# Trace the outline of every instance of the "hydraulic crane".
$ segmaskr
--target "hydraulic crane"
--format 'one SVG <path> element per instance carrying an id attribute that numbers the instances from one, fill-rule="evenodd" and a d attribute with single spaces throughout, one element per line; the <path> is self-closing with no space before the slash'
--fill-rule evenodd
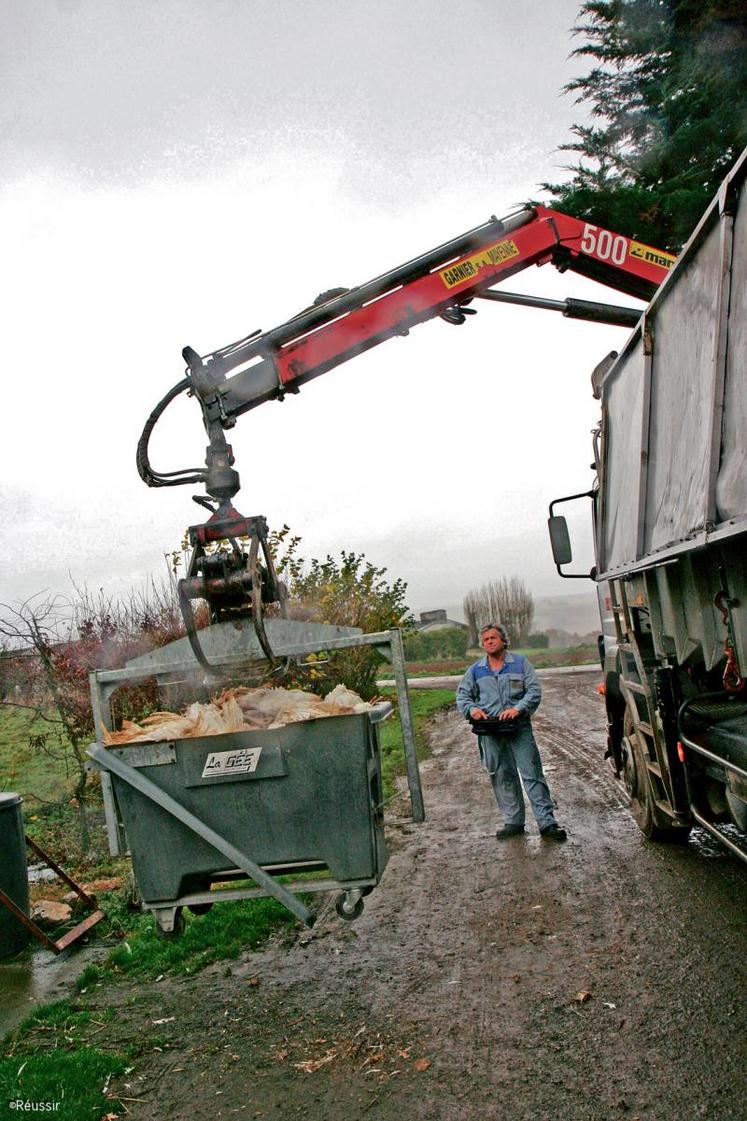
<path id="1" fill-rule="evenodd" d="M 414 326 L 436 317 L 458 326 L 476 311 L 470 305 L 475 297 L 560 311 L 567 317 L 633 327 L 641 314 L 635 309 L 578 300 L 554 301 L 494 290 L 495 286 L 531 265 L 553 264 L 560 272 L 571 270 L 636 298 L 649 300 L 674 263 L 675 257 L 625 236 L 541 206 L 527 206 L 501 219 L 495 218 L 356 288 L 327 290 L 302 312 L 267 332 L 258 331 L 237 342 L 202 356 L 189 346 L 181 352 L 187 365 L 185 376 L 162 399 L 147 420 L 137 448 L 137 469 L 147 485 L 155 487 L 203 483 L 209 497 L 195 496 L 195 500 L 212 512 L 206 523 L 189 527 L 191 557 L 186 576 L 179 584 L 180 601 L 193 652 L 206 671 L 212 669 L 201 648 L 191 606 L 192 599 L 206 599 L 212 621 L 250 613 L 261 647 L 274 669 L 275 664 L 263 623 L 264 606 L 276 602 L 283 615 L 286 591 L 277 576 L 267 538 L 267 524 L 263 516 L 243 517 L 231 503 L 240 486 L 231 447 L 224 436 L 241 414 L 271 399 L 282 400 L 287 393 L 297 393 L 303 384 L 394 336 L 406 336 Z M 152 430 L 169 404 L 184 391 L 198 399 L 209 441 L 204 467 L 166 473 L 152 469 L 147 450 Z M 239 542 L 248 538 L 248 552 Z"/>

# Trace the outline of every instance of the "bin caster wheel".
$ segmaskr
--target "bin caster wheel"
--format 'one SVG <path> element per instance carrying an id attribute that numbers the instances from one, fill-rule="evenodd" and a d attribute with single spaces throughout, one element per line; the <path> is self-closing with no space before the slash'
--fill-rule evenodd
<path id="1" fill-rule="evenodd" d="M 364 906 L 363 898 L 356 892 L 357 898 L 353 897 L 353 893 L 343 893 L 336 899 L 335 908 L 339 917 L 346 921 L 352 921 L 358 918 L 362 913 Z"/>
<path id="2" fill-rule="evenodd" d="M 157 913 L 155 917 L 156 923 L 156 934 L 159 939 L 168 940 L 174 939 L 178 937 L 184 932 L 185 926 L 185 921 L 182 907 L 179 907 L 174 910 L 172 920 L 168 919 L 169 911 L 163 918 Z"/>

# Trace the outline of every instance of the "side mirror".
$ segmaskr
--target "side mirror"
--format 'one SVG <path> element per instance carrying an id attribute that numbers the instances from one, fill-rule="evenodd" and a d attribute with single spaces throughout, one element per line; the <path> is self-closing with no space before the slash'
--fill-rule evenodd
<path id="1" fill-rule="evenodd" d="M 570 573 L 562 571 L 562 567 L 572 562 L 572 551 L 566 518 L 554 514 L 554 507 L 561 503 L 583 499 L 590 499 L 594 502 L 594 491 L 592 490 L 554 500 L 550 504 L 549 510 L 548 527 L 554 561 L 559 575 L 566 579 L 596 579 L 596 568 L 587 573 Z"/>
<path id="2" fill-rule="evenodd" d="M 548 520 L 548 527 L 553 557 L 555 563 L 558 568 L 572 561 L 572 551 L 566 518 L 562 516 L 551 516 Z"/>

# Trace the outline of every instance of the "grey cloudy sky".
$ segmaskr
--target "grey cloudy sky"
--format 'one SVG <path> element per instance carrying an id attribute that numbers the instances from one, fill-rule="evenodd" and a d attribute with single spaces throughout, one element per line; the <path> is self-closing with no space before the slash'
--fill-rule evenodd
<path id="1" fill-rule="evenodd" d="M 477 176 L 502 163 L 504 143 L 512 155 L 556 143 L 559 123 L 570 118 L 570 104 L 559 104 L 558 90 L 569 75 L 567 30 L 578 6 L 573 2 L 539 3 L 528 0 L 413 0 L 409 2 L 338 0 L 144 0 L 5 0 L 6 15 L 0 49 L 0 91 L 5 108 L 0 151 L 4 176 L 11 180 L 42 166 L 90 181 L 121 181 L 137 184 L 172 173 L 194 176 L 248 156 L 260 165 L 269 151 L 299 148 L 325 156 L 331 143 L 368 168 L 352 189 L 381 178 L 407 180 L 414 160 L 465 179 L 464 158 Z M 418 179 L 418 190 L 431 194 L 434 184 Z"/>
<path id="2" fill-rule="evenodd" d="M 390 2 L 255 0 L 3 0 L 0 42 L 0 298 L 4 313 L 3 463 L 0 491 L 5 601 L 78 582 L 119 592 L 163 571 L 163 558 L 196 516 L 188 488 L 148 492 L 134 472 L 134 446 L 151 407 L 182 374 L 181 347 L 188 343 L 204 353 L 258 328 L 272 328 L 331 286 L 358 284 L 532 197 L 563 162 L 556 149 L 581 111 L 559 92 L 580 65 L 568 58 L 577 1 L 487 0 Z M 288 521 L 313 556 L 353 547 L 407 580 L 415 609 L 458 603 L 469 586 L 502 575 L 522 574 L 539 595 L 567 591 L 554 572 L 543 530 L 549 499 L 589 485 L 590 431 L 597 419 L 587 377 L 599 358 L 626 338 L 620 329 L 570 323 L 547 313 L 487 306 L 467 326 L 456 330 L 439 321 L 370 352 L 305 388 L 298 397 L 244 416 L 231 436 L 243 485 L 236 504 L 247 514 L 265 513 L 273 527 Z M 153 460 L 162 471 L 201 462 L 205 441 L 194 402 L 179 402 L 156 435 Z M 509 287 L 553 296 L 610 297 L 605 289 L 546 268 L 521 274 Z"/>

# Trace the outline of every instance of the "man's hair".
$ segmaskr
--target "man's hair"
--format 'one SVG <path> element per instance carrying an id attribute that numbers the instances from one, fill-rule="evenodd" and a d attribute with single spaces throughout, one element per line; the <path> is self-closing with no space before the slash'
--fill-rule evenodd
<path id="1" fill-rule="evenodd" d="M 501 637 L 506 647 L 510 645 L 509 635 L 506 629 L 502 624 L 489 623 L 480 628 L 479 634 L 480 638 L 489 630 L 496 630 Z"/>

